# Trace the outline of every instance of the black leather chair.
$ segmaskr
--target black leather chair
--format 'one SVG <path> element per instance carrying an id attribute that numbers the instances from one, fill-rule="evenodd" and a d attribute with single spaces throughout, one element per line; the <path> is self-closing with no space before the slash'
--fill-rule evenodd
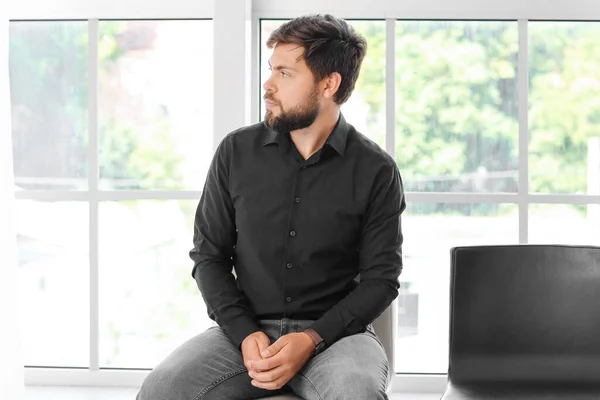
<path id="1" fill-rule="evenodd" d="M 450 346 L 448 384 L 441 400 L 505 400 L 600 400 L 600 248 L 579 246 L 537 245 L 458 247 L 451 250 Z"/>

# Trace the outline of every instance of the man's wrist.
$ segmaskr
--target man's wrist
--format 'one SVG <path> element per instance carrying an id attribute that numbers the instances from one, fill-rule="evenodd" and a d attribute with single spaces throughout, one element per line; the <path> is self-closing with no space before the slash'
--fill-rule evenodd
<path id="1" fill-rule="evenodd" d="M 312 353 L 316 347 L 316 343 L 315 345 L 314 340 L 311 335 L 304 331 L 301 333 L 304 333 L 311 338 L 311 342 L 309 343 L 312 343 L 311 350 Z"/>
<path id="2" fill-rule="evenodd" d="M 313 329 L 311 328 L 307 328 L 309 329 L 305 329 L 303 332 L 310 336 L 313 341 L 313 342 L 315 345 L 315 347 L 320 344 L 323 340 L 319 334 Z"/>
<path id="3" fill-rule="evenodd" d="M 323 351 L 325 347 L 325 343 L 321 336 L 314 329 L 310 328 L 303 330 L 303 333 L 307 334 L 312 340 L 314 345 L 311 357 L 313 357 L 317 355 Z"/>

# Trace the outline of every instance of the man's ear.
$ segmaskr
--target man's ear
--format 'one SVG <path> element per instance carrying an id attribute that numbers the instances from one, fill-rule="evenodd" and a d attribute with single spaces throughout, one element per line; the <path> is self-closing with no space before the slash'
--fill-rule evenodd
<path id="1" fill-rule="evenodd" d="M 323 84 L 323 97 L 328 98 L 333 98 L 337 92 L 341 83 L 342 77 L 338 72 L 335 72 L 324 78 L 322 82 Z"/>

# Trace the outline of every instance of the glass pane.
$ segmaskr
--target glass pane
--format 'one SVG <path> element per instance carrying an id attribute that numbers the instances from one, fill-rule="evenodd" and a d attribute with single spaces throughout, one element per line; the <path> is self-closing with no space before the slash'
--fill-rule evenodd
<path id="1" fill-rule="evenodd" d="M 458 204 L 436 203 L 409 203 L 403 219 L 403 230 L 406 234 L 403 249 L 404 268 L 400 277 L 401 287 L 398 303 L 398 339 L 395 352 L 396 373 L 447 373 L 448 360 L 450 249 L 455 246 L 475 245 L 518 244 L 518 210 L 516 205 L 502 204 Z"/>
<path id="2" fill-rule="evenodd" d="M 561 193 L 600 194 L 600 95 L 600 53 L 597 48 L 600 35 L 600 22 L 530 22 L 529 27 L 529 72 L 530 82 L 529 107 L 530 131 L 529 154 L 529 188 L 531 192 Z"/>
<path id="3" fill-rule="evenodd" d="M 105 190 L 118 189 L 201 189 L 213 154 L 213 61 L 212 20 L 178 20 L 174 21 L 100 21 L 99 26 L 99 94 L 100 188 Z"/>
<path id="4" fill-rule="evenodd" d="M 368 50 L 362 65 L 359 77 L 352 95 L 348 101 L 342 105 L 341 110 L 347 121 L 351 124 L 361 133 L 377 143 L 380 147 L 385 148 L 385 45 L 385 21 L 370 21 L 348 20 L 347 22 L 353 26 L 357 32 L 364 36 L 368 44 Z M 261 20 L 261 98 L 260 121 L 264 116 L 266 111 L 262 96 L 264 95 L 263 84 L 269 77 L 268 60 L 273 50 L 266 48 L 266 42 L 271 33 L 287 20 Z"/>
<path id="5" fill-rule="evenodd" d="M 434 21 L 398 21 L 396 28 L 396 158 L 404 178 L 407 191 L 443 192 L 516 192 L 518 173 L 518 119 L 517 102 L 518 30 L 516 22 Z"/>
<path id="6" fill-rule="evenodd" d="M 386 51 L 385 21 L 360 21 L 352 20 L 348 21 L 367 41 L 367 53 L 363 61 L 359 77 L 352 95 L 348 101 L 341 108 L 347 121 L 354 126 L 357 130 L 377 143 L 381 148 L 385 149 L 386 111 L 386 73 L 386 61 L 385 57 Z"/>
<path id="7" fill-rule="evenodd" d="M 16 218 L 20 279 L 20 302 L 24 363 L 28 366 L 69 367 L 87 367 L 89 363 L 89 299 L 88 204 L 81 202 L 51 202 L 28 200 L 16 200 Z"/>
<path id="8" fill-rule="evenodd" d="M 596 247 L 600 245 L 600 204 L 580 205 L 552 204 L 536 204 L 529 206 L 529 243 L 542 244 L 592 245 Z"/>
<path id="9" fill-rule="evenodd" d="M 10 43 L 9 58 L 14 169 L 16 186 L 23 189 L 68 190 L 86 189 L 88 172 L 87 142 L 88 138 L 87 89 L 88 42 L 87 21 L 16 21 L 10 23 Z"/>
<path id="10" fill-rule="evenodd" d="M 193 223 L 197 201 L 165 201 L 142 200 L 138 201 L 100 202 L 100 236 L 99 240 L 100 274 L 99 292 L 100 310 L 100 367 L 152 368 L 183 342 L 212 326 L 212 321 L 208 318 L 205 305 L 195 281 L 191 275 L 193 264 L 188 254 L 192 247 Z"/>

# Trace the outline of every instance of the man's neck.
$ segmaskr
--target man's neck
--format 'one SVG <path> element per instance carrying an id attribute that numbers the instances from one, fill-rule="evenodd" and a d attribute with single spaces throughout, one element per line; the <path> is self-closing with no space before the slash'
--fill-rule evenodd
<path id="1" fill-rule="evenodd" d="M 306 128 L 290 132 L 291 138 L 299 152 L 305 160 L 309 158 L 321 148 L 333 130 L 338 121 L 340 112 L 339 107 L 330 107 L 332 108 L 322 110 L 313 124 Z"/>

